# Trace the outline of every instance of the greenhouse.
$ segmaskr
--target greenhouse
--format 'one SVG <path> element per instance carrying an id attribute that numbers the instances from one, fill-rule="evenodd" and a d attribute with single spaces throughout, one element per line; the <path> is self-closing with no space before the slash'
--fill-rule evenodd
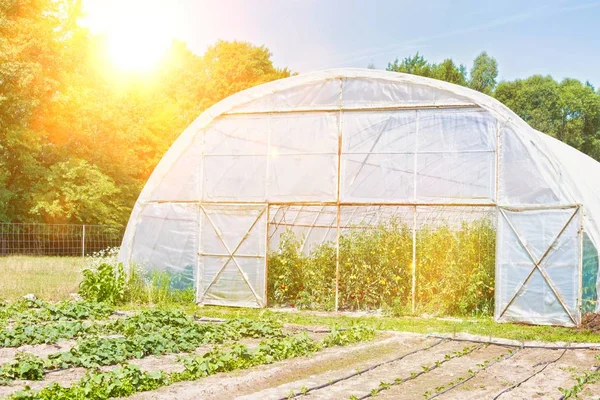
<path id="1" fill-rule="evenodd" d="M 193 288 L 199 304 L 259 307 L 278 305 L 335 310 L 386 308 L 408 313 L 431 312 L 454 314 L 493 313 L 496 320 L 577 327 L 584 312 L 597 310 L 598 248 L 600 244 L 600 163 L 559 141 L 535 130 L 497 100 L 467 88 L 418 76 L 376 70 L 339 69 L 298 75 L 251 88 L 221 101 L 200 115 L 169 149 L 145 185 L 129 220 L 119 257 L 124 264 L 170 274 L 179 287 Z"/>

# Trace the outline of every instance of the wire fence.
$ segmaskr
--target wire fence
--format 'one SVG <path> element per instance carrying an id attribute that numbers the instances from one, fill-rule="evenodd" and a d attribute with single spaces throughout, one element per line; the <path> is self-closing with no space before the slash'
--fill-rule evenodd
<path id="1" fill-rule="evenodd" d="M 24 223 L 0 223 L 0 256 L 55 256 L 84 257 L 109 247 L 120 246 L 124 231 L 123 227 L 100 225 L 50 224 Z"/>

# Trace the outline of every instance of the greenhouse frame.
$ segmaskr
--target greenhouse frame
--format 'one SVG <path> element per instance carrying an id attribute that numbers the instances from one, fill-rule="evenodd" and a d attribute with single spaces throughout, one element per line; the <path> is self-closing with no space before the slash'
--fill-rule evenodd
<path id="1" fill-rule="evenodd" d="M 600 163 L 548 135 L 535 130 L 505 106 L 487 95 L 454 84 L 407 74 L 365 69 L 336 69 L 299 75 L 265 84 L 234 94 L 205 111 L 181 134 L 156 167 L 136 202 L 122 242 L 119 258 L 125 265 L 138 265 L 148 271 L 170 271 L 195 290 L 197 303 L 251 307 L 267 307 L 267 279 L 270 251 L 277 250 L 283 232 L 290 229 L 301 239 L 300 251 L 307 253 L 324 242 L 335 248 L 334 309 L 340 309 L 340 237 L 353 230 L 368 229 L 391 219 L 401 220 L 412 234 L 412 247 L 406 247 L 406 263 L 397 267 L 407 273 L 409 291 L 403 295 L 415 310 L 421 260 L 417 236 L 419 227 L 442 221 L 452 227 L 484 217 L 492 221 L 495 231 L 495 320 L 570 326 L 580 326 L 582 312 L 597 311 L 598 251 L 600 244 Z"/>

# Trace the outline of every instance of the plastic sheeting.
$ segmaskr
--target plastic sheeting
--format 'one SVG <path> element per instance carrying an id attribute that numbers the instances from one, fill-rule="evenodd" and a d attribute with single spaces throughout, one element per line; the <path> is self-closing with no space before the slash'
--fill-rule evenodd
<path id="1" fill-rule="evenodd" d="M 598 251 L 587 234 L 584 234 L 583 241 L 582 280 L 582 314 L 595 311 L 597 303 L 597 293 L 596 284 L 598 277 L 599 262 Z"/>
<path id="2" fill-rule="evenodd" d="M 497 319 L 501 321 L 522 321 L 526 315 L 530 323 L 550 325 L 564 325 L 577 326 L 580 321 L 579 308 L 581 304 L 580 294 L 581 262 L 580 210 L 579 206 L 565 208 L 537 209 L 500 209 L 501 214 L 498 231 L 498 240 L 496 282 L 497 294 L 495 307 Z"/>
<path id="3" fill-rule="evenodd" d="M 266 306 L 265 287 L 266 228 L 266 210 L 264 206 L 245 206 L 207 205 L 201 207 L 202 211 L 200 222 L 202 229 L 202 236 L 199 252 L 199 269 L 198 300 L 206 304 L 229 305 L 256 307 Z"/>
<path id="4" fill-rule="evenodd" d="M 343 226 L 341 219 L 351 207 L 403 207 L 456 206 L 459 210 L 469 206 L 501 207 L 529 210 L 532 205 L 563 210 L 566 205 L 580 205 L 583 229 L 596 249 L 600 244 L 600 187 L 594 183 L 600 174 L 600 164 L 568 146 L 533 129 L 503 105 L 486 95 L 452 84 L 406 74 L 372 70 L 344 69 L 305 74 L 265 84 L 233 95 L 205 111 L 182 134 L 164 156 L 143 189 L 133 211 L 123 242 L 119 259 L 127 264 L 138 264 L 165 271 L 193 270 L 199 303 L 265 306 L 266 251 L 269 247 L 268 223 L 289 223 L 290 214 L 282 216 L 283 211 L 298 212 L 298 219 L 314 226 L 309 235 L 334 238 Z M 571 302 L 582 295 L 579 270 L 549 265 L 545 274 L 556 277 L 556 285 L 576 285 L 574 290 L 563 288 L 567 312 L 558 308 L 529 309 L 520 303 L 529 297 L 518 296 L 499 319 L 562 324 L 577 323 L 580 310 Z M 512 232 L 499 225 L 507 236 L 499 237 L 497 268 L 507 274 L 506 291 L 517 290 L 521 277 L 518 265 L 529 262 Z M 536 268 L 528 281 L 529 292 L 546 297 L 546 278 Z M 535 241 L 545 234 L 535 218 L 528 218 L 527 241 Z M 497 306 L 508 300 L 497 295 Z M 582 264 L 581 254 L 571 263 Z"/>

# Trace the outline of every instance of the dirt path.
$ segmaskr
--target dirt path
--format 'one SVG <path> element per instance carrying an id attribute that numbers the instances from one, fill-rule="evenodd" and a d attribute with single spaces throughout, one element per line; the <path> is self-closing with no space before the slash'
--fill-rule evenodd
<path id="1" fill-rule="evenodd" d="M 581 374 L 595 364 L 598 351 L 582 350 L 567 351 L 561 359 L 554 363 L 548 363 L 558 358 L 563 351 L 556 350 L 524 349 L 511 358 L 496 364 L 479 374 L 474 379 L 438 398 L 443 399 L 459 399 L 472 400 L 492 398 L 504 390 L 526 379 L 546 366 L 543 371 L 518 387 L 501 395 L 498 399 L 535 399 L 550 398 L 555 399 L 560 397 L 559 387 L 567 388 L 572 386 L 576 383 L 573 378 L 573 374 Z"/>
<path id="2" fill-rule="evenodd" d="M 309 359 L 292 360 L 231 374 L 217 375 L 200 381 L 184 383 L 149 393 L 141 393 L 135 398 L 142 399 L 280 399 L 314 386 L 328 383 L 370 366 L 392 359 L 417 349 L 422 349 L 436 343 L 437 339 L 411 335 L 394 335 L 388 338 L 357 346 L 328 350 Z M 485 346 L 467 342 L 445 342 L 427 350 L 423 350 L 397 361 L 379 367 L 365 373 L 309 393 L 305 397 L 313 399 L 340 399 L 367 394 L 383 381 L 390 382 L 397 378 L 406 378 L 422 370 L 421 365 L 434 365 L 436 361 L 444 360 L 445 355 L 462 349 L 466 346 L 480 346 L 474 352 L 450 360 L 412 380 L 385 390 L 378 394 L 377 398 L 390 399 L 415 399 L 426 398 L 450 386 L 480 369 L 486 361 L 491 362 L 509 354 L 509 347 L 494 345 Z M 480 372 L 466 383 L 436 397 L 440 399 L 491 399 L 503 390 L 524 380 L 545 367 L 543 371 L 518 387 L 502 395 L 499 399 L 540 399 L 560 397 L 559 387 L 569 388 L 576 383 L 573 377 L 589 370 L 599 362 L 594 358 L 600 351 L 576 349 L 567 351 L 560 360 L 554 362 L 564 351 L 547 349 L 524 349 Z M 586 398 L 598 388 L 590 386 Z"/>
<path id="3" fill-rule="evenodd" d="M 329 369 L 319 371 L 313 370 L 311 375 L 301 374 L 292 367 L 287 373 L 293 378 L 286 383 L 260 391 L 254 391 L 245 395 L 235 394 L 240 399 L 250 399 L 254 398 L 269 399 L 278 399 L 288 396 L 291 392 L 300 393 L 305 388 L 309 388 L 329 383 L 352 374 L 358 371 L 379 363 L 392 360 L 413 351 L 423 349 L 423 351 L 409 356 L 400 361 L 387 364 L 365 373 L 337 383 L 324 389 L 310 392 L 306 397 L 314 399 L 328 398 L 332 395 L 337 398 L 349 397 L 344 395 L 354 390 L 369 387 L 375 380 L 378 385 L 381 374 L 385 374 L 396 369 L 405 367 L 416 363 L 422 353 L 439 353 L 448 352 L 450 348 L 457 347 L 447 344 L 441 344 L 428 350 L 424 350 L 440 341 L 434 339 L 416 338 L 407 339 L 400 336 L 388 345 L 381 347 L 374 343 L 366 346 L 361 352 L 345 353 L 345 357 L 335 360 L 329 365 Z"/>
<path id="4" fill-rule="evenodd" d="M 304 385 L 311 385 L 320 381 L 314 377 L 324 374 L 330 375 L 336 371 L 343 370 L 341 374 L 353 371 L 357 368 L 387 359 L 391 359 L 410 348 L 415 348 L 425 343 L 432 343 L 436 341 L 412 334 L 387 333 L 374 341 L 352 346 L 330 348 L 315 354 L 311 357 L 305 357 L 227 374 L 219 374 L 194 382 L 185 382 L 162 388 L 150 393 L 138 393 L 133 399 L 228 399 L 245 397 L 266 399 L 270 398 L 287 397 L 292 386 L 299 389 Z M 286 386 L 293 382 L 297 383 L 298 377 L 303 377 L 303 381 L 299 386 L 295 385 Z"/>
<path id="5" fill-rule="evenodd" d="M 132 398 L 157 400 L 178 399 L 281 399 L 319 385 L 327 385 L 323 388 L 310 391 L 305 397 L 309 399 L 348 399 L 352 395 L 359 397 L 379 387 L 380 382 L 392 382 L 425 371 L 415 378 L 381 391 L 376 398 L 389 399 L 425 399 L 442 391 L 479 370 L 485 365 L 509 354 L 510 347 L 440 339 L 412 333 L 384 332 L 370 342 L 350 346 L 330 348 L 307 357 L 289 360 L 225 374 L 219 374 L 193 382 L 183 382 L 149 392 L 135 394 Z M 599 365 L 600 350 L 572 349 L 567 351 L 544 348 L 531 349 L 520 349 L 508 359 L 500 361 L 479 372 L 467 382 L 434 398 L 439 399 L 475 400 L 490 399 L 511 386 L 521 384 L 500 396 L 499 400 L 512 399 L 558 399 L 561 394 L 559 387 L 570 388 L 576 384 L 575 378 Z M 45 382 L 18 381 L 7 387 L 0 387 L 0 397 L 6 396 L 29 384 L 35 391 L 54 381 L 68 386 L 84 375 L 85 370 L 80 367 L 47 374 Z M 182 367 L 175 354 L 130 361 L 145 370 L 182 371 Z M 73 342 L 62 342 L 57 345 L 31 346 L 31 350 L 41 355 L 57 351 L 57 347 L 67 349 Z M 587 384 L 580 397 L 588 399 L 600 399 L 600 383 Z M 1 349 L 8 351 L 0 354 L 6 360 L 13 357 L 17 349 Z M 249 339 L 241 341 L 251 348 L 257 346 L 260 340 Z M 198 355 L 207 351 L 213 346 L 204 346 L 195 351 Z M 340 379 L 370 367 L 369 371 L 341 380 Z M 313 333 L 309 335 L 319 339 L 324 333 Z M 473 348 L 473 352 L 461 353 L 465 347 Z"/>
<path id="6" fill-rule="evenodd" d="M 25 345 L 15 348 L 0 348 L 0 364 L 14 359 L 18 352 L 28 352 L 40 357 L 46 357 L 50 354 L 63 351 L 67 351 L 75 345 L 76 341 L 74 340 L 69 340 L 65 341 L 61 341 L 53 344 Z"/>
<path id="7" fill-rule="evenodd" d="M 414 379 L 392 387 L 388 390 L 382 392 L 376 397 L 384 399 L 423 399 L 436 393 L 436 388 L 445 388 L 450 386 L 454 383 L 458 382 L 459 378 L 467 378 L 469 375 L 469 369 L 473 371 L 477 369 L 477 365 L 487 361 L 507 354 L 508 349 L 498 346 L 491 346 L 479 345 L 477 349 L 470 353 L 460 357 L 454 358 L 442 364 L 437 368 Z M 406 375 L 393 377 L 387 381 L 391 381 L 395 378 L 406 378 L 410 375 Z"/>

